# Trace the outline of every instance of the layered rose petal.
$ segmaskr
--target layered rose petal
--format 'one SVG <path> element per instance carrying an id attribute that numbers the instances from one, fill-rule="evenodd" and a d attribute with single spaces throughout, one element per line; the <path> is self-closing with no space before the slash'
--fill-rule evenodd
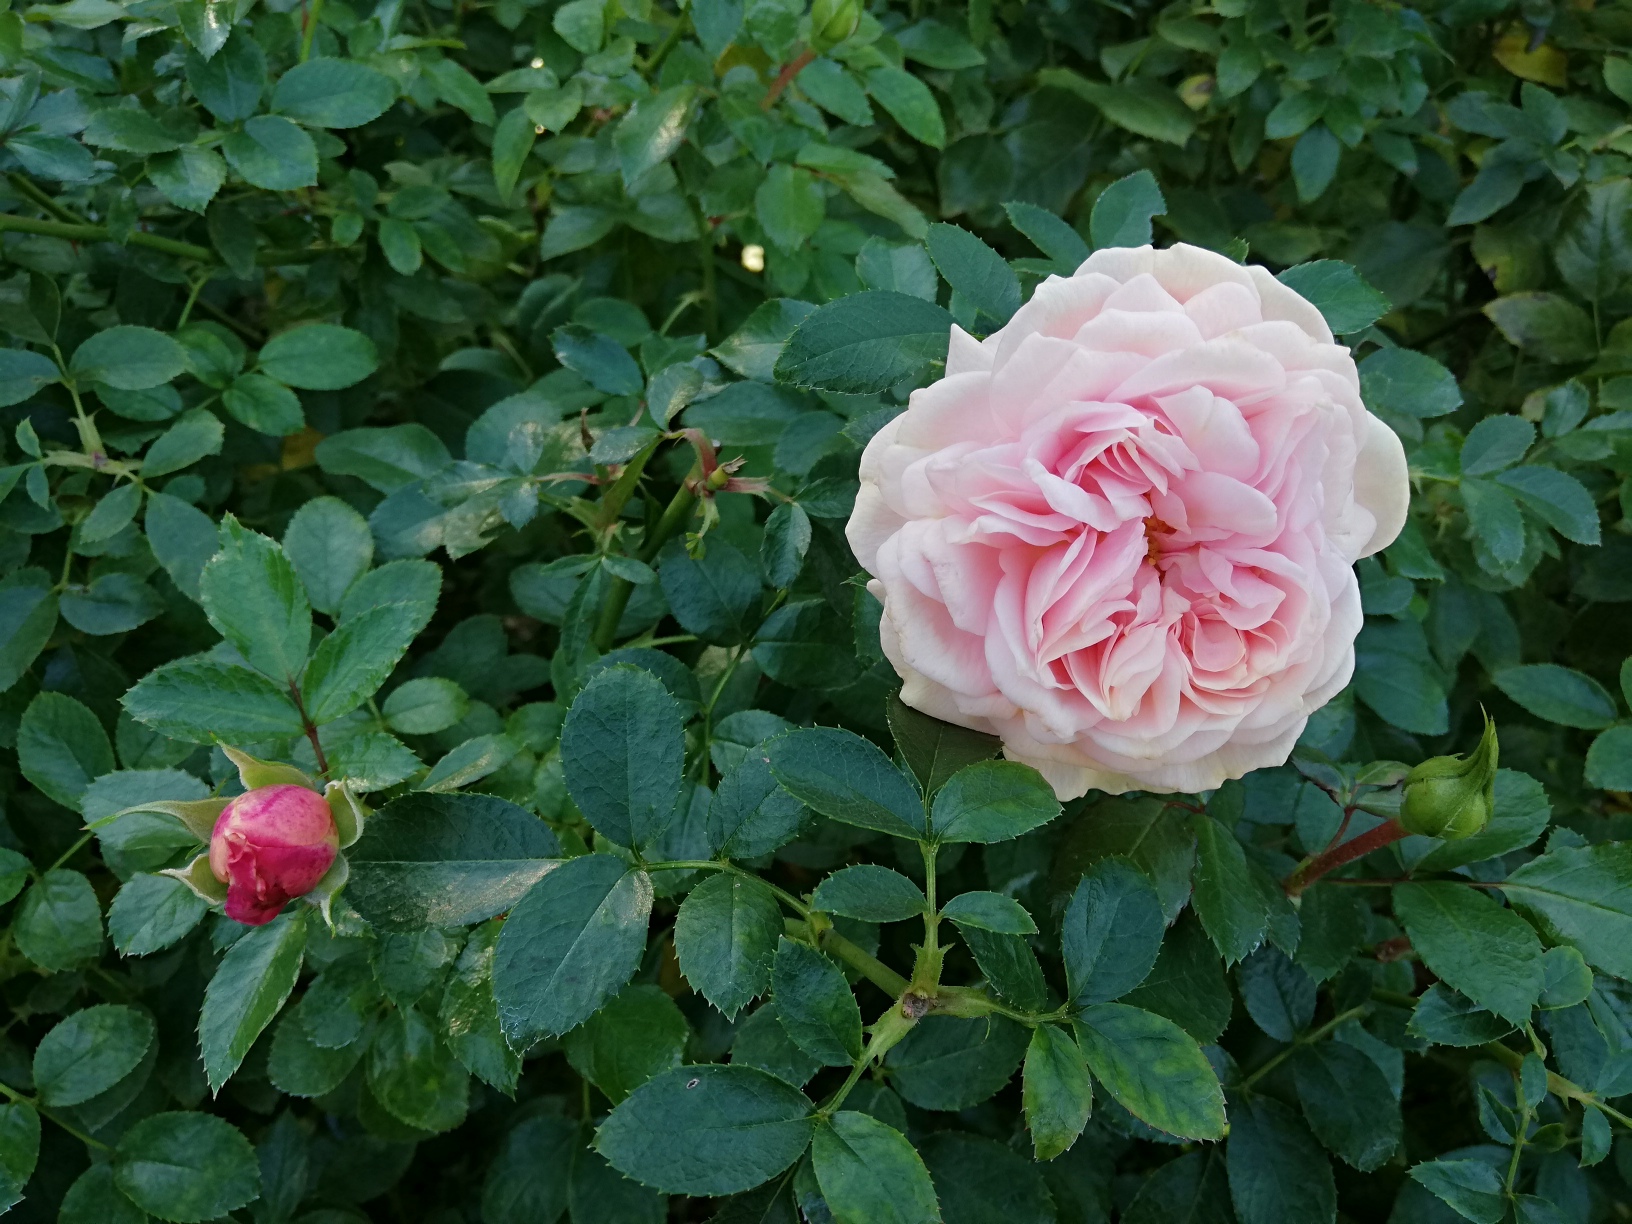
<path id="1" fill-rule="evenodd" d="M 1349 682 L 1361 613 L 1352 562 L 1389 544 L 1403 525 L 1409 493 L 1400 441 L 1362 406 L 1354 363 L 1312 305 L 1263 271 L 1184 245 L 1096 252 L 1071 278 L 1050 277 L 1004 328 L 980 342 L 954 327 L 945 379 L 914 394 L 907 411 L 878 431 L 865 452 L 849 540 L 884 606 L 880 644 L 903 680 L 903 700 L 931 715 L 1002 736 L 1006 755 L 1039 768 L 1062 799 L 1101 790 L 1200 791 L 1287 757 L 1310 714 Z"/>

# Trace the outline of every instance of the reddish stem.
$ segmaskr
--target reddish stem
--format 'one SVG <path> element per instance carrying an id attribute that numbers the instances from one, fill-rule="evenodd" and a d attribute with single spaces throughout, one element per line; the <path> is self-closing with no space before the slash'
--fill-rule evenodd
<path id="1" fill-rule="evenodd" d="M 813 61 L 816 56 L 814 49 L 807 48 L 783 67 L 763 98 L 761 104 L 762 109 L 767 111 L 772 108 L 782 93 L 803 68 Z"/>
<path id="2" fill-rule="evenodd" d="M 1409 835 L 1406 829 L 1396 820 L 1391 819 L 1339 846 L 1332 848 L 1309 860 L 1292 873 L 1283 883 L 1284 890 L 1289 897 L 1295 897 L 1327 873 Z"/>

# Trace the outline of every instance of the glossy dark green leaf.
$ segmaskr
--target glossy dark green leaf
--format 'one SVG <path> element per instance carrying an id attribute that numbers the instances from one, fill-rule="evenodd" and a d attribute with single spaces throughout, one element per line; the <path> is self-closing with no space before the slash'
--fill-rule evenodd
<path id="1" fill-rule="evenodd" d="M 256 1039 L 277 1014 L 293 990 L 300 971 L 309 931 L 305 908 L 286 913 L 267 925 L 253 928 L 234 943 L 220 963 L 206 991 L 199 1021 L 199 1040 L 206 1073 L 212 1089 L 218 1090 L 236 1071 Z"/>
<path id="2" fill-rule="evenodd" d="M 346 896 L 368 920 L 394 930 L 469 925 L 510 910 L 562 857 L 556 837 L 538 817 L 496 796 L 422 793 L 402 796 L 371 816 L 358 843 L 346 851 L 350 872 Z"/>
<path id="3" fill-rule="evenodd" d="M 1068 985 L 1073 1002 L 1081 1006 L 1115 1000 L 1135 988 L 1147 976 L 1158 957 L 1165 927 L 1160 903 L 1150 880 L 1126 859 L 1115 857 L 1100 860 L 1084 874 L 1071 898 L 1062 921 L 1061 936 Z"/>
<path id="4" fill-rule="evenodd" d="M 834 728 L 817 727 L 794 731 L 773 740 L 767 745 L 771 769 L 777 782 L 793 797 L 823 815 L 850 825 L 914 839 L 925 835 L 927 821 L 922 804 L 911 783 L 876 746 L 854 733 Z"/>
<path id="5" fill-rule="evenodd" d="M 1232 1104 L 1227 1159 L 1228 1180 L 1237 1218 L 1243 1224 L 1274 1224 L 1291 1219 L 1328 1224 L 1336 1219 L 1337 1195 L 1330 1162 L 1298 1115 L 1277 1100 L 1251 1095 Z"/>
<path id="6" fill-rule="evenodd" d="M 873 864 L 862 864 L 841 869 L 825 878 L 818 886 L 812 898 L 815 907 L 831 913 L 876 923 L 900 921 L 922 915 L 927 905 L 922 889 L 910 879 L 891 869 Z"/>
<path id="7" fill-rule="evenodd" d="M 1183 1138 L 1216 1139 L 1224 1134 L 1225 1118 L 1222 1088 L 1199 1045 L 1171 1020 L 1121 1003 L 1098 1003 L 1083 1010 L 1075 1020 L 1077 1038 L 1093 1076 L 1117 1102 L 1146 1124 Z"/>
<path id="8" fill-rule="evenodd" d="M 239 1130 L 221 1118 L 201 1112 L 160 1112 L 141 1119 L 122 1136 L 113 1156 L 114 1181 L 119 1190 L 145 1212 L 176 1224 L 200 1224 L 245 1206 L 259 1194 L 260 1178 L 254 1150 Z"/>
<path id="9" fill-rule="evenodd" d="M 934 1186 L 920 1156 L 902 1133 L 865 1114 L 843 1109 L 817 1128 L 812 1146 L 813 1171 L 837 1224 L 859 1224 L 863 1221 L 878 1221 L 890 1224 L 938 1224 L 941 1218 Z"/>
<path id="10" fill-rule="evenodd" d="M 137 1067 L 157 1034 L 152 1019 L 142 1011 L 122 1004 L 99 1004 L 73 1013 L 48 1031 L 35 1049 L 33 1063 L 34 1084 L 42 1103 L 52 1106 L 77 1105 L 108 1089 Z"/>
<path id="11" fill-rule="evenodd" d="M 497 945 L 493 970 L 493 989 L 504 1031 L 513 1044 L 524 1047 L 540 1036 L 563 1034 L 589 1017 L 631 977 L 644 951 L 653 890 L 646 873 L 628 870 L 622 861 L 609 855 L 595 854 L 572 859 L 544 877 L 512 908 Z"/>
<path id="12" fill-rule="evenodd" d="M 569 710 L 561 734 L 561 760 L 566 783 L 580 809 L 601 834 L 622 846 L 651 846 L 668 826 L 679 798 L 684 748 L 679 710 L 661 682 L 648 672 L 631 666 L 616 666 L 596 676 L 579 694 Z"/>
<path id="13" fill-rule="evenodd" d="M 729 1018 L 770 987 L 772 961 L 784 927 L 779 902 L 766 885 L 756 879 L 732 873 L 721 873 L 703 880 L 684 900 L 675 921 L 674 946 L 682 972 L 693 987 Z"/>
<path id="14" fill-rule="evenodd" d="M 926 1110 L 960 1111 L 986 1100 L 1008 1084 L 1024 1058 L 1028 1042 L 1028 1030 L 1005 1018 L 973 1019 L 930 1016 L 920 1021 L 886 1058 L 892 1084 L 905 1100 Z"/>
<path id="15" fill-rule="evenodd" d="M 836 965 L 810 946 L 784 937 L 778 944 L 772 967 L 772 985 L 779 1019 L 791 1039 L 808 1054 L 827 1065 L 849 1066 L 862 1052 L 862 1023 L 859 1009 L 848 983 Z"/>
<path id="16" fill-rule="evenodd" d="M 691 1031 L 677 1005 L 659 988 L 651 985 L 631 984 L 610 1000 L 599 1012 L 563 1038 L 562 1047 L 572 1068 L 602 1091 L 615 1105 L 653 1077 L 680 1065 Z"/>
<path id="17" fill-rule="evenodd" d="M 614 1110 L 597 1131 L 595 1147 L 615 1168 L 638 1181 L 670 1193 L 721 1195 L 751 1189 L 783 1171 L 803 1154 L 815 1128 L 812 1103 L 798 1089 L 762 1071 L 743 1066 L 701 1065 L 674 1069 L 644 1084 Z"/>
<path id="18" fill-rule="evenodd" d="M 1037 1160 L 1051 1160 L 1072 1147 L 1087 1123 L 1092 1107 L 1092 1084 L 1085 1061 L 1074 1039 L 1058 1026 L 1044 1024 L 1034 1029 L 1025 1059 L 1023 1079 L 1023 1110 Z"/>
<path id="19" fill-rule="evenodd" d="M 937 841 L 992 843 L 1014 839 L 1053 820 L 1061 810 L 1050 784 L 1032 767 L 1009 761 L 983 761 L 966 766 L 952 775 L 935 795 L 930 826 Z"/>
<path id="20" fill-rule="evenodd" d="M 1423 962 L 1444 982 L 1496 1014 L 1516 1024 L 1525 1023 L 1543 987 L 1542 947 L 1533 929 L 1516 914 L 1480 891 L 1453 883 L 1409 883 L 1394 886 L 1395 911 Z"/>
<path id="21" fill-rule="evenodd" d="M 869 290 L 827 304 L 800 322 L 775 362 L 775 376 L 781 382 L 849 394 L 878 393 L 945 360 L 952 321 L 950 314 L 934 303 L 895 291 Z"/>

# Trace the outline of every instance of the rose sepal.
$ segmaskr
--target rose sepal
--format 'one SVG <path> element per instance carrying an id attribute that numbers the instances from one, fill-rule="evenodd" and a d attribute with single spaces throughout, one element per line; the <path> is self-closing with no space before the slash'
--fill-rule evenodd
<path id="1" fill-rule="evenodd" d="M 371 809 L 361 802 L 352 788 L 349 779 L 328 782 L 323 793 L 331 809 L 339 836 L 339 847 L 343 850 L 355 844 L 362 835 L 367 817 L 371 814 Z"/>
<path id="2" fill-rule="evenodd" d="M 197 856 L 184 867 L 161 870 L 158 874 L 169 876 L 181 881 L 198 896 L 218 910 L 223 906 L 227 898 L 228 886 L 216 878 L 210 867 L 208 851 Z"/>
<path id="3" fill-rule="evenodd" d="M 222 752 L 236 768 L 244 790 L 249 791 L 273 785 L 297 785 L 315 791 L 320 789 L 316 781 L 303 771 L 292 765 L 263 760 L 226 744 L 218 744 Z"/>
<path id="4" fill-rule="evenodd" d="M 94 823 L 91 828 L 102 827 L 125 815 L 141 812 L 149 812 L 167 815 L 177 820 L 200 841 L 208 844 L 217 819 L 230 801 L 222 796 L 188 801 L 176 800 L 159 800 L 144 802 L 122 810 Z"/>

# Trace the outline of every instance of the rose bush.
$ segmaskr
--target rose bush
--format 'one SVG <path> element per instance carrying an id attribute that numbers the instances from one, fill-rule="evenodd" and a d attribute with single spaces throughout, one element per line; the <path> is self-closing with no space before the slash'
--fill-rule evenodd
<path id="1" fill-rule="evenodd" d="M 1624 614 L 1632 595 L 1632 12 L 1624 3 L 1196 4 L 859 0 L 73 0 L 0 10 L 0 1212 L 54 1224 L 653 1224 L 676 1222 L 1003 1224 L 1595 1224 L 1632 1214 L 1632 681 Z"/>
<path id="2" fill-rule="evenodd" d="M 1396 434 L 1364 408 L 1356 366 L 1314 306 L 1266 272 L 1184 244 L 1097 252 L 1069 277 L 1048 277 L 1008 323 L 979 342 L 954 329 L 944 378 L 922 391 L 868 443 L 848 539 L 883 605 L 882 649 L 905 681 L 903 701 L 935 717 L 1002 736 L 1007 757 L 1038 767 L 1063 800 L 1098 790 L 1201 791 L 1286 759 L 1310 716 L 1348 684 L 1362 615 L 1353 562 L 1392 544 L 1405 520 L 1409 496 L 1404 453 Z"/>

